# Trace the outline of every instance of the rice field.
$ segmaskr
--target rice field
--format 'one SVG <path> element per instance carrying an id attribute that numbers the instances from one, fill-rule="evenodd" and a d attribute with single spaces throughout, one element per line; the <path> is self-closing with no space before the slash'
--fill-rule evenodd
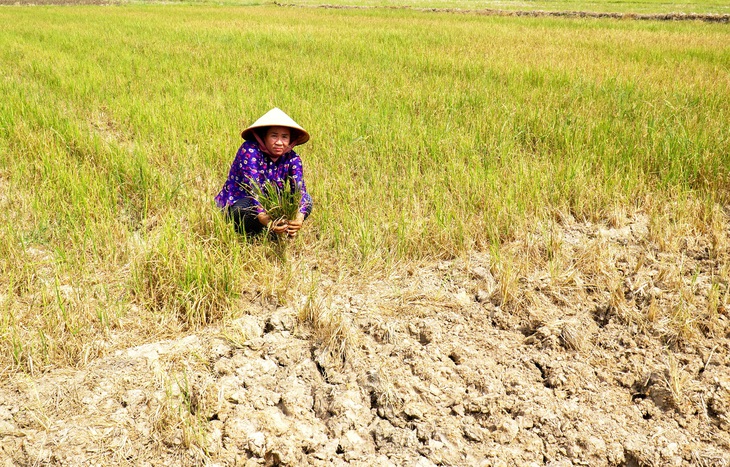
<path id="1" fill-rule="evenodd" d="M 701 232 L 723 225 L 730 189 L 730 28 L 725 24 L 594 19 L 522 18 L 385 9 L 339 10 L 271 6 L 126 4 L 113 6 L 7 6 L 0 8 L 0 341 L 0 367 L 38 371 L 57 365 L 78 365 L 116 348 L 227 320 L 251 302 L 292 300 L 292 291 L 310 287 L 312 270 L 324 276 L 381 274 L 400 263 L 461 256 L 472 250 L 499 252 L 500 246 L 542 223 L 559 223 L 568 218 L 617 226 L 637 211 L 650 217 L 668 240 L 684 225 Z M 240 239 L 212 203 L 241 141 L 240 131 L 273 106 L 279 106 L 309 131 L 313 140 L 300 148 L 315 209 L 285 261 L 272 255 L 270 246 Z M 722 12 L 722 4 L 703 1 L 701 12 Z"/>

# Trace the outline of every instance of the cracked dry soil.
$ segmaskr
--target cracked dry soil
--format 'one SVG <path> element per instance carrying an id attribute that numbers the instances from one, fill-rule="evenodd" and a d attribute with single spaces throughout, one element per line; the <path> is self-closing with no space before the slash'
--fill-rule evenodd
<path id="1" fill-rule="evenodd" d="M 334 284 L 336 292 L 318 306 L 339 315 L 338 330 L 329 342 L 294 307 L 265 307 L 230 324 L 241 339 L 224 338 L 222 330 L 214 329 L 116 352 L 81 369 L 59 369 L 33 378 L 18 373 L 0 386 L 0 460 L 6 465 L 348 465 L 559 466 L 730 465 L 730 364 L 727 311 L 722 307 L 711 328 L 680 344 L 662 338 L 621 314 L 619 306 L 605 293 L 554 287 L 541 269 L 521 275 L 517 284 L 518 305 L 506 306 L 487 255 L 474 253 L 469 258 L 412 266 L 385 279 L 352 285 Z M 615 252 L 611 260 L 623 281 L 621 288 L 629 310 L 639 310 L 661 283 L 650 261 L 638 266 L 636 248 L 643 248 L 641 229 L 607 229 L 596 226 L 578 226 L 563 235 L 566 248 L 596 241 Z M 718 265 L 704 255 L 682 257 L 695 285 L 707 280 Z M 349 347 L 337 352 L 338 337 L 346 336 Z M 664 265 L 680 259 L 666 256 Z"/>

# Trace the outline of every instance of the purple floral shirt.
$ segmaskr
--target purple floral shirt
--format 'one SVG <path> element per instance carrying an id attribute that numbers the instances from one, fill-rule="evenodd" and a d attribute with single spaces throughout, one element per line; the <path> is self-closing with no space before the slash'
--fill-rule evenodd
<path id="1" fill-rule="evenodd" d="M 253 180 L 262 186 L 268 180 L 281 187 L 289 178 L 300 186 L 302 194 L 302 199 L 299 212 L 307 213 L 311 199 L 307 192 L 303 177 L 303 170 L 301 158 L 293 151 L 284 154 L 275 161 L 271 160 L 269 156 L 261 151 L 257 142 L 245 141 L 239 149 L 230 169 L 228 177 L 221 191 L 215 198 L 216 203 L 221 209 L 231 205 L 242 198 L 249 198 L 256 207 L 257 212 L 260 213 L 264 211 L 260 204 L 248 194 L 241 185 L 249 186 Z"/>

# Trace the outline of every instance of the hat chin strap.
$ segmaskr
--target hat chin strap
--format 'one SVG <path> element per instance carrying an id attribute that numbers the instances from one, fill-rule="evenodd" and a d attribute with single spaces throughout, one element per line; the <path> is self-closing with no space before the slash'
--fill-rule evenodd
<path id="1" fill-rule="evenodd" d="M 270 153 L 265 144 L 257 133 L 254 130 L 253 134 L 259 145 L 261 151 L 273 158 L 274 157 L 276 157 L 274 155 Z M 282 155 L 287 153 L 293 149 L 297 142 L 295 140 L 294 142 L 289 144 L 285 149 Z"/>

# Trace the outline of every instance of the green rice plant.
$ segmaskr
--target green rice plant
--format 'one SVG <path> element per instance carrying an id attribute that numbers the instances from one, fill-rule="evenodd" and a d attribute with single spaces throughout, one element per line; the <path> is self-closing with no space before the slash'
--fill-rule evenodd
<path id="1" fill-rule="evenodd" d="M 242 188 L 248 192 L 252 197 L 258 201 L 273 221 L 284 220 L 294 220 L 299 212 L 302 195 L 300 186 L 291 179 L 289 179 L 280 186 L 268 180 L 262 185 L 252 180 L 248 185 L 242 184 Z"/>
<path id="2" fill-rule="evenodd" d="M 193 220 L 205 224 L 190 230 L 181 230 L 174 220 L 163 220 L 154 237 L 146 239 L 132 258 L 128 287 L 136 304 L 153 313 L 159 321 L 171 326 L 175 323 L 192 328 L 206 325 L 223 319 L 235 300 L 239 296 L 249 275 L 244 272 L 248 260 L 235 240 L 226 237 L 227 230 L 220 228 L 221 219 L 212 212 Z M 219 229 L 221 236 L 214 235 Z"/>

